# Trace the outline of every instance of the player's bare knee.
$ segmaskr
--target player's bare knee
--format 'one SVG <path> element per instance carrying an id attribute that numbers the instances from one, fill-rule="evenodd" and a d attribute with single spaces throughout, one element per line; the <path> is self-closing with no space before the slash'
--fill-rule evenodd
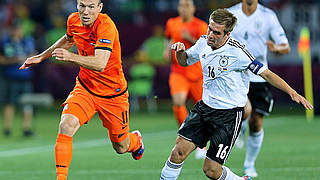
<path id="1" fill-rule="evenodd" d="M 215 180 L 219 179 L 220 175 L 221 177 L 221 172 L 218 171 L 217 167 L 215 167 L 204 165 L 203 167 L 203 171 L 206 176 L 211 179 Z"/>
<path id="2" fill-rule="evenodd" d="M 115 143 L 117 142 L 112 142 L 113 148 L 116 152 L 116 153 L 121 154 L 123 154 L 127 152 L 128 151 L 129 145 L 125 144 Z"/>
<path id="3" fill-rule="evenodd" d="M 253 132 L 258 132 L 262 129 L 263 123 L 263 115 L 259 113 L 253 113 L 252 116 L 249 121 L 250 131 Z"/>
<path id="4" fill-rule="evenodd" d="M 176 147 L 172 150 L 171 154 L 171 158 L 169 159 L 173 162 L 178 164 L 183 162 L 185 160 L 186 156 L 186 153 L 181 149 Z"/>
<path id="5" fill-rule="evenodd" d="M 116 152 L 116 153 L 121 154 L 123 154 L 127 152 L 128 148 L 127 148 L 123 146 L 116 146 L 118 147 L 113 147 Z"/>
<path id="6" fill-rule="evenodd" d="M 182 100 L 180 101 L 175 101 L 173 102 L 174 106 L 185 106 L 185 102 Z"/>
<path id="7" fill-rule="evenodd" d="M 182 93 L 181 94 L 177 94 L 173 95 L 173 104 L 176 106 L 185 106 L 186 99 L 186 95 Z"/>
<path id="8" fill-rule="evenodd" d="M 116 153 L 120 154 L 123 154 L 127 152 L 127 149 L 122 147 L 114 147 L 114 151 L 115 149 Z"/>
<path id="9" fill-rule="evenodd" d="M 203 171 L 206 176 L 210 179 L 212 179 L 216 180 L 216 178 L 214 178 L 214 171 L 211 169 L 203 167 Z"/>
<path id="10" fill-rule="evenodd" d="M 69 136 L 73 136 L 74 134 L 80 126 L 80 124 L 78 118 L 73 115 L 69 114 L 64 114 L 63 116 L 62 114 L 61 120 L 59 126 L 59 133 L 64 134 Z"/>

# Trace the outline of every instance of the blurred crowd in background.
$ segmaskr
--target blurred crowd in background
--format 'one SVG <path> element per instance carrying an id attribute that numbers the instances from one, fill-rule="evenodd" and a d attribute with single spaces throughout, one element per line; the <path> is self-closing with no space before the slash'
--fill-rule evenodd
<path id="1" fill-rule="evenodd" d="M 71 64 L 59 63 L 52 59 L 34 67 L 28 72 L 18 72 L 17 67 L 29 56 L 43 51 L 53 43 L 66 32 L 66 20 L 69 14 L 76 11 L 76 0 L 0 0 L 0 65 L 1 71 L 0 76 L 11 76 L 23 81 L 30 80 L 33 92 L 40 93 L 44 92 L 50 94 L 57 100 L 65 99 L 69 91 L 73 88 L 75 76 L 77 75 L 78 67 Z M 101 0 L 104 4 L 103 12 L 108 14 L 115 22 L 119 31 L 122 50 L 124 70 L 129 82 L 129 90 L 142 96 L 147 93 L 152 94 L 153 97 L 170 98 L 169 89 L 167 84 L 169 71 L 169 63 L 163 59 L 164 38 L 164 28 L 166 20 L 170 17 L 177 16 L 177 6 L 178 0 Z M 292 51 L 289 55 L 279 57 L 269 53 L 271 66 L 279 74 L 291 84 L 296 84 L 296 89 L 303 92 L 303 76 L 300 59 L 296 49 L 301 27 L 308 26 L 311 32 L 312 60 L 317 72 L 314 72 L 315 91 L 319 91 L 319 63 L 320 31 L 320 2 L 316 0 L 293 1 L 287 0 L 263 0 L 258 2 L 275 11 L 287 34 Z M 235 0 L 195 0 L 196 16 L 206 21 L 212 10 L 218 8 L 229 7 L 239 2 Z M 5 91 L 3 83 L 0 87 L 2 95 Z M 7 69 L 8 64 L 12 64 L 11 69 Z"/>

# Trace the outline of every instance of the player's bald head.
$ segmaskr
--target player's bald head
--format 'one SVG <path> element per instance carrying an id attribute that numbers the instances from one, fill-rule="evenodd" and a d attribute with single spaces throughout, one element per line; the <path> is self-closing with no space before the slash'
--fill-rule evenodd
<path id="1" fill-rule="evenodd" d="M 77 7 L 82 24 L 86 26 L 90 26 L 94 23 L 102 9 L 103 5 L 103 3 L 101 3 L 101 0 L 77 0 Z"/>

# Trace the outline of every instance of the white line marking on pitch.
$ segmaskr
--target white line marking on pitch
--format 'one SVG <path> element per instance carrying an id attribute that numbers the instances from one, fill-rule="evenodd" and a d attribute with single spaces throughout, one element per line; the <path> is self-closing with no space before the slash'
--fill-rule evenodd
<path id="1" fill-rule="evenodd" d="M 30 154 L 45 152 L 53 152 L 54 148 L 54 145 L 47 145 L 43 146 L 26 148 L 12 149 L 1 151 L 0 152 L 0 158 L 2 158 L 18 156 Z M 110 144 L 110 140 L 105 138 L 101 139 L 91 140 L 88 141 L 82 142 L 75 142 L 74 144 L 74 148 L 78 149 L 82 149 L 94 147 L 105 146 L 105 144 Z M 147 133 L 143 134 L 144 137 L 142 138 L 147 139 L 155 137 L 153 136 L 157 136 L 161 137 L 161 135 L 168 134 L 172 134 L 176 135 L 176 131 L 174 130 L 170 131 L 165 131 L 154 133 Z"/>
<path id="2" fill-rule="evenodd" d="M 53 152 L 54 148 L 54 145 L 46 145 L 44 146 L 32 147 L 15 149 L 11 149 L 0 151 L 0 158 L 2 158 L 18 156 L 30 154 L 45 152 Z M 88 140 L 90 141 L 80 142 L 75 142 L 74 144 L 74 148 L 79 149 L 83 149 L 87 148 L 103 146 L 106 144 L 110 144 L 110 140 L 109 139 L 101 138 L 103 139 Z M 152 138 L 156 136 L 158 138 L 165 134 L 172 134 L 176 135 L 177 130 L 173 130 L 169 131 L 165 131 L 154 133 L 147 133 L 143 134 L 143 138 L 146 139 Z M 284 118 L 278 117 L 274 117 L 276 118 L 267 118 L 270 120 L 280 120 L 274 123 L 272 122 L 266 123 L 265 127 L 269 127 L 281 124 L 286 122 L 282 121 L 280 121 Z"/>

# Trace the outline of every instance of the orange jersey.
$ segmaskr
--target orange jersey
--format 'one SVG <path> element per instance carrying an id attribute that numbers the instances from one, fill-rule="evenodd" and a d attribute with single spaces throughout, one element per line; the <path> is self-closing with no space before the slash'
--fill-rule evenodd
<path id="1" fill-rule="evenodd" d="M 182 38 L 182 32 L 185 30 L 189 32 L 194 39 L 199 39 L 201 35 L 203 35 L 207 34 L 208 25 L 202 20 L 198 18 L 194 17 L 193 17 L 191 21 L 186 23 L 182 21 L 181 17 L 177 16 L 179 17 L 171 18 L 167 21 L 166 27 L 165 36 L 172 41 L 172 43 L 180 42 L 184 43 L 186 49 L 190 48 L 193 44 L 190 42 Z M 202 78 L 202 70 L 200 62 L 198 62 L 192 65 L 187 67 L 183 67 L 179 65 L 175 57 L 175 53 L 172 54 L 173 60 L 173 62 L 171 66 L 171 71 L 173 72 L 177 72 L 182 74 L 189 79 L 194 81 L 199 79 Z"/>
<path id="2" fill-rule="evenodd" d="M 123 93 L 127 88 L 127 83 L 123 73 L 121 58 L 121 49 L 119 39 L 119 34 L 117 29 L 114 23 L 108 15 L 100 13 L 94 24 L 90 27 L 82 25 L 78 12 L 70 14 L 68 18 L 67 25 L 67 36 L 72 37 L 78 49 L 79 55 L 86 56 L 94 56 L 95 52 L 95 49 L 102 49 L 112 51 L 108 61 L 106 67 L 103 72 L 94 71 L 80 66 L 80 71 L 78 77 L 78 79 L 83 86 L 91 93 L 99 96 L 110 97 Z"/>

